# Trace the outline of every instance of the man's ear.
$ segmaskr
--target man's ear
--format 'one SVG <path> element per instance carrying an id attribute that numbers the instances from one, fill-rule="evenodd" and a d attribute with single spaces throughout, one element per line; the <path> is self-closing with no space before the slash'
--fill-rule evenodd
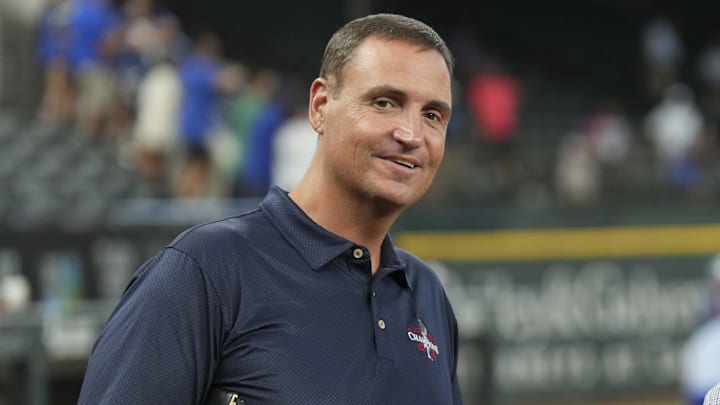
<path id="1" fill-rule="evenodd" d="M 324 132 L 324 127 L 326 110 L 330 95 L 331 90 L 326 79 L 322 78 L 317 78 L 312 82 L 310 90 L 309 111 L 308 113 L 311 124 L 315 131 L 321 136 Z"/>

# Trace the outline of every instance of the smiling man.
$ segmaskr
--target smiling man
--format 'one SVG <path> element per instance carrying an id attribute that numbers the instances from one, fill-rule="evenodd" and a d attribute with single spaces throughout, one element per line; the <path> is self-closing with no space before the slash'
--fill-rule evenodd
<path id="1" fill-rule="evenodd" d="M 441 162 L 451 110 L 452 55 L 440 37 L 423 22 L 397 15 L 378 14 L 351 21 L 335 33 L 325 49 L 320 75 L 310 86 L 309 117 L 319 137 L 315 157 L 301 182 L 289 193 L 274 186 L 256 210 L 187 230 L 136 273 L 92 351 L 79 404 L 310 404 L 314 405 L 425 404 L 462 404 L 456 373 L 458 344 L 457 322 L 443 288 L 428 266 L 411 254 L 395 247 L 387 233 L 398 216 L 426 193 Z"/>

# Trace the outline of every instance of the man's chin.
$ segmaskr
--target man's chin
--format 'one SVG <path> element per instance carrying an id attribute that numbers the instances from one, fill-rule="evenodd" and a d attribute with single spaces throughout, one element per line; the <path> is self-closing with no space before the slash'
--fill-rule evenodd
<path id="1" fill-rule="evenodd" d="M 374 201 L 375 200 L 377 206 L 387 211 L 402 211 L 412 206 L 421 198 L 424 193 L 418 193 L 417 190 L 411 189 L 405 189 L 402 186 L 398 187 L 392 185 L 387 189 L 376 193 Z"/>

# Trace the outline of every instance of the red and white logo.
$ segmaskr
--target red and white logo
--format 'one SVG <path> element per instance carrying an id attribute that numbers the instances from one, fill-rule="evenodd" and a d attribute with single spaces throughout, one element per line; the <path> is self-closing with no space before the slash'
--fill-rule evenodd
<path id="1" fill-rule="evenodd" d="M 408 328 L 407 336 L 410 340 L 417 343 L 418 350 L 426 353 L 428 359 L 435 361 L 439 354 L 439 350 L 435 341 L 428 331 L 422 320 L 418 319 L 420 327 L 414 328 Z"/>

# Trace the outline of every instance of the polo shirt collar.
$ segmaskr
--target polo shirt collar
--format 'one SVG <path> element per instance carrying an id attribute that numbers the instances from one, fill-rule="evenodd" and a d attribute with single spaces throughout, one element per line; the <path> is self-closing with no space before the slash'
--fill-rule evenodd
<path id="1" fill-rule="evenodd" d="M 312 269 L 318 270 L 337 257 L 353 248 L 356 244 L 325 229 L 316 223 L 301 210 L 289 196 L 287 192 L 276 186 L 272 186 L 264 200 L 260 203 L 260 208 L 267 213 L 267 217 L 279 231 L 286 240 L 303 258 Z M 381 267 L 396 270 L 401 270 L 401 278 L 404 285 L 409 288 L 405 265 L 399 260 L 390 236 L 386 235 L 382 245 L 381 254 Z"/>
<path id="2" fill-rule="evenodd" d="M 381 269 L 384 268 L 388 269 L 391 275 L 404 287 L 411 291 L 413 290 L 411 286 L 412 284 L 410 279 L 411 273 L 407 267 L 399 258 L 390 236 L 386 235 L 381 248 Z"/>

